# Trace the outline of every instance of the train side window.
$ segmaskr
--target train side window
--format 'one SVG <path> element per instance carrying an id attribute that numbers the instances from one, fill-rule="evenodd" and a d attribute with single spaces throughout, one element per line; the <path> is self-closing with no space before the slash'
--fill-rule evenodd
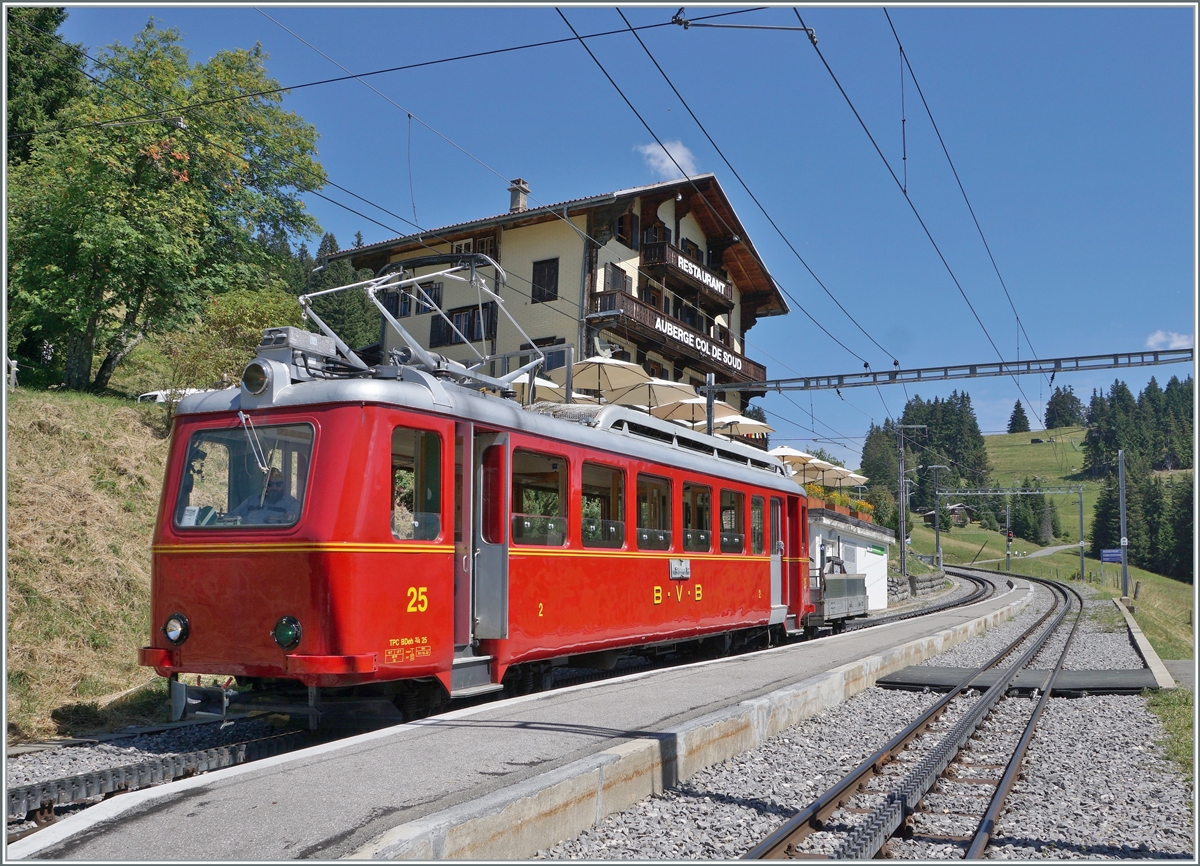
<path id="1" fill-rule="evenodd" d="M 782 504 L 780 499 L 772 497 L 770 501 L 770 524 L 769 533 L 770 543 L 770 553 L 774 555 L 782 552 L 782 537 L 781 533 L 782 513 Z"/>
<path id="2" fill-rule="evenodd" d="M 672 547 L 671 510 L 672 485 L 669 479 L 640 474 L 637 477 L 637 534 L 638 548 L 646 550 L 668 550 Z"/>
<path id="3" fill-rule="evenodd" d="M 722 553 L 742 553 L 745 549 L 745 530 L 744 493 L 723 489 L 720 494 L 721 522 L 720 548 Z"/>
<path id="4" fill-rule="evenodd" d="M 691 483 L 683 483 L 683 527 L 684 531 L 683 546 L 685 551 L 698 552 L 707 552 L 711 550 L 711 499 L 712 495 L 710 487 Z"/>
<path id="5" fill-rule="evenodd" d="M 404 427 L 395 427 L 392 437 L 391 477 L 391 527 L 393 536 L 399 540 L 433 540 L 439 537 L 441 530 L 441 439 L 436 433 Z"/>
<path id="6" fill-rule="evenodd" d="M 764 498 L 760 496 L 751 496 L 751 550 L 752 554 L 760 555 L 764 553 Z"/>
<path id="7" fill-rule="evenodd" d="M 480 533 L 487 544 L 504 544 L 505 501 L 502 493 L 505 468 L 506 449 L 504 445 L 495 444 L 486 448 L 481 455 L 481 522 Z"/>
<path id="8" fill-rule="evenodd" d="M 597 547 L 618 549 L 624 546 L 625 527 L 624 518 L 624 485 L 625 474 L 621 469 L 585 462 L 582 467 L 582 542 L 584 547 Z"/>
<path id="9" fill-rule="evenodd" d="M 513 452 L 512 477 L 512 541 L 517 544 L 562 546 L 567 536 L 567 523 L 565 509 L 565 496 L 567 476 L 567 458 L 518 449 Z"/>

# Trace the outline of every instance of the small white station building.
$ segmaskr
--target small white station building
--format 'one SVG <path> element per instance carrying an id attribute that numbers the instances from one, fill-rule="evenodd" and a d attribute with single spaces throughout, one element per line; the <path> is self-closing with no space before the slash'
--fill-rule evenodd
<path id="1" fill-rule="evenodd" d="M 895 543 L 895 535 L 891 530 L 823 508 L 809 510 L 810 545 L 809 549 L 811 574 L 819 574 L 828 556 L 842 558 L 847 573 L 865 575 L 869 611 L 884 610 L 888 607 L 887 563 L 890 544 Z"/>

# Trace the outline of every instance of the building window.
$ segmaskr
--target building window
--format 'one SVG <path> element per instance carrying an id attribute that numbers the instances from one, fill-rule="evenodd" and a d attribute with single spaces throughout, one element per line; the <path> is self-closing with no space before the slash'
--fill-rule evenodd
<path id="1" fill-rule="evenodd" d="M 614 236 L 617 241 L 630 248 L 635 250 L 639 249 L 639 217 L 633 213 L 627 213 L 617 218 L 614 227 Z"/>
<path id="2" fill-rule="evenodd" d="M 496 253 L 496 240 L 494 236 L 479 237 L 475 239 L 475 252 L 488 256 L 494 260 L 498 261 Z"/>
<path id="3" fill-rule="evenodd" d="M 464 343 L 460 333 L 472 342 L 496 338 L 496 302 L 490 302 L 482 306 L 483 315 L 481 320 L 479 306 L 457 308 L 447 312 L 447 316 L 453 324 L 454 329 L 440 316 L 431 319 L 430 338 L 430 348 L 434 348 Z"/>
<path id="4" fill-rule="evenodd" d="M 643 234 L 643 241 L 646 243 L 658 243 L 663 242 L 670 243 L 672 234 L 670 229 L 661 223 L 657 223 L 646 228 Z"/>
<path id="5" fill-rule="evenodd" d="M 698 245 L 689 239 L 681 238 L 680 243 L 680 250 L 685 256 L 698 264 L 703 264 L 704 258 L 703 253 Z"/>
<path id="6" fill-rule="evenodd" d="M 642 365 L 644 370 L 652 377 L 658 379 L 664 378 L 663 373 L 664 373 L 662 364 L 656 361 L 647 359 Z"/>
<path id="7" fill-rule="evenodd" d="M 534 303 L 551 301 L 558 299 L 558 282 L 559 258 L 533 262 L 532 299 Z"/>
<path id="8" fill-rule="evenodd" d="M 452 245 L 452 252 L 455 254 L 473 253 L 473 238 L 469 238 L 464 240 L 454 242 Z"/>
<path id="9" fill-rule="evenodd" d="M 623 291 L 627 293 L 632 293 L 632 278 L 617 264 L 610 263 L 605 265 L 605 291 Z"/>
<path id="10" fill-rule="evenodd" d="M 553 348 L 565 345 L 565 338 L 559 337 L 536 338 L 531 344 L 527 343 L 521 345 L 519 350 L 524 351 L 536 347 L 542 350 L 545 357 L 543 367 L 546 372 L 566 366 L 566 353 L 565 348 Z M 532 355 L 520 355 L 519 360 L 519 366 L 523 366 L 532 360 Z"/>
<path id="11" fill-rule="evenodd" d="M 416 314 L 430 313 L 435 307 L 440 308 L 442 300 L 442 288 L 443 284 L 439 282 L 419 284 L 419 290 L 414 287 L 413 294 L 417 297 L 416 306 Z M 435 306 L 431 306 L 422 300 L 422 291 Z M 407 312 L 402 312 L 402 315 L 407 315 Z M 403 300 L 408 301 L 407 297 Z"/>

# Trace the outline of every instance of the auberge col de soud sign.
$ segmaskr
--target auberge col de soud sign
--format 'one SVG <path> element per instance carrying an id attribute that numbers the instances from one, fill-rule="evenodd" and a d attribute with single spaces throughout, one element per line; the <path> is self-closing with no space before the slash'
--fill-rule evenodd
<path id="1" fill-rule="evenodd" d="M 673 340 L 689 347 L 702 355 L 726 366 L 733 370 L 740 372 L 743 366 L 743 359 L 730 351 L 720 344 L 711 341 L 700 335 L 679 326 L 660 316 L 656 318 L 654 327 L 656 331 Z"/>

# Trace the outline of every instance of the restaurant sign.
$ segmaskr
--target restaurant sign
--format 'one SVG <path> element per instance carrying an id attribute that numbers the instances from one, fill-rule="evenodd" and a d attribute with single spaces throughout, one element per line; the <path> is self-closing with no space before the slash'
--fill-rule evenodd
<path id="1" fill-rule="evenodd" d="M 670 338 L 691 348 L 703 356 L 719 363 L 736 371 L 741 372 L 743 365 L 743 359 L 723 346 L 659 316 L 656 316 L 654 328 L 658 332 Z"/>
<path id="2" fill-rule="evenodd" d="M 716 293 L 728 299 L 732 299 L 732 292 L 728 282 L 719 278 L 715 274 L 680 254 L 674 247 L 667 245 L 666 250 L 666 257 L 667 263 Z"/>

